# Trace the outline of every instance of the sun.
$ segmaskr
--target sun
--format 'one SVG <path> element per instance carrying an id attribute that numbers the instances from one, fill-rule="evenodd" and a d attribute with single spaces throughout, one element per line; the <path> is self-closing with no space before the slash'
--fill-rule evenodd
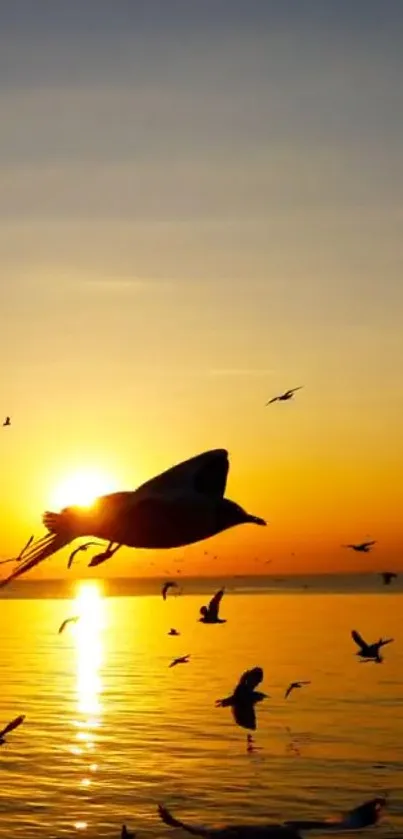
<path id="1" fill-rule="evenodd" d="M 64 479 L 56 488 L 52 494 L 51 499 L 52 506 L 56 509 L 62 509 L 70 505 L 90 507 L 97 497 L 117 490 L 116 483 L 112 477 L 92 469 L 82 469 L 71 474 Z"/>

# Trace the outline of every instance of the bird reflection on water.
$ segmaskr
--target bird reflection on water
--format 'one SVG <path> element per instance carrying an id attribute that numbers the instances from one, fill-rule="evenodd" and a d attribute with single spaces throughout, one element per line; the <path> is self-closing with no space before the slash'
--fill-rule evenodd
<path id="1" fill-rule="evenodd" d="M 100 720 L 102 712 L 100 697 L 102 690 L 100 675 L 100 669 L 103 658 L 102 632 L 105 614 L 105 604 L 100 587 L 96 582 L 88 582 L 80 585 L 76 600 L 76 608 L 80 618 L 75 628 L 76 661 L 77 665 L 76 675 L 77 703 L 77 718 L 75 722 L 76 731 L 71 751 L 76 755 L 83 755 L 83 776 L 80 780 L 80 787 L 88 788 L 92 785 L 91 773 L 95 773 L 98 767 L 95 754 L 96 746 L 96 730 L 100 725 Z M 82 821 L 79 829 L 84 829 Z"/>

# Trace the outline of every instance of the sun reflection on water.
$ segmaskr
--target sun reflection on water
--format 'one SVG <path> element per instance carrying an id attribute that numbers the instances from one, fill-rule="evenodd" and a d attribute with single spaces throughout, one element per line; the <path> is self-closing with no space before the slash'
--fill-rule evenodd
<path id="1" fill-rule="evenodd" d="M 97 770 L 98 764 L 94 762 L 94 751 L 96 747 L 96 731 L 99 727 L 102 710 L 101 698 L 102 688 L 100 673 L 103 656 L 102 631 L 105 617 L 105 604 L 101 587 L 99 583 L 92 581 L 79 584 L 75 602 L 75 610 L 80 619 L 74 627 L 77 661 L 77 706 L 78 718 L 75 722 L 76 729 L 75 741 L 71 749 L 73 754 L 88 757 L 91 763 L 85 763 L 83 770 L 85 774 L 80 780 L 80 787 L 87 789 L 91 787 L 92 779 L 87 776 Z M 75 824 L 76 829 L 84 831 L 87 827 L 87 822 L 81 821 Z"/>

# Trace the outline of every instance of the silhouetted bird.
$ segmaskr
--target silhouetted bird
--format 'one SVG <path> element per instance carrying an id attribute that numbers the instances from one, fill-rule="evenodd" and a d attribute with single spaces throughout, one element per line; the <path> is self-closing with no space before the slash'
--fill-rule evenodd
<path id="1" fill-rule="evenodd" d="M 181 664 L 185 664 L 189 662 L 190 654 L 180 657 L 176 658 L 170 663 L 169 668 L 171 668 L 177 665 Z"/>
<path id="2" fill-rule="evenodd" d="M 221 589 L 215 594 L 207 606 L 202 606 L 200 609 L 200 614 L 203 616 L 198 620 L 206 624 L 212 624 L 223 623 L 227 620 L 219 618 L 219 609 L 222 598 L 224 595 L 224 589 Z"/>
<path id="3" fill-rule="evenodd" d="M 252 669 L 245 671 L 238 683 L 232 695 L 226 698 L 216 701 L 216 707 L 230 707 L 235 721 L 240 726 L 252 730 L 256 730 L 256 718 L 254 706 L 265 698 L 269 698 L 267 694 L 255 690 L 255 687 L 263 680 L 263 670 L 259 666 Z"/>
<path id="4" fill-rule="evenodd" d="M 3 422 L 3 427 L 6 427 L 11 425 L 11 418 L 10 416 L 6 416 Z"/>
<path id="5" fill-rule="evenodd" d="M 81 545 L 74 550 L 72 552 L 69 557 L 67 568 L 70 569 L 72 565 L 77 554 L 82 551 L 87 551 L 89 547 L 95 546 L 100 546 L 100 543 L 92 541 L 90 541 Z"/>
<path id="6" fill-rule="evenodd" d="M 381 572 L 380 576 L 382 577 L 384 585 L 390 585 L 390 584 L 392 580 L 397 578 L 397 573 L 393 572 Z"/>
<path id="7" fill-rule="evenodd" d="M 323 832 L 336 831 L 334 832 L 360 830 L 374 825 L 378 822 L 386 805 L 386 798 L 382 797 L 378 797 L 368 801 L 349 811 L 341 819 L 331 818 L 321 821 L 288 821 L 284 824 L 294 829 L 303 831 L 314 830 L 319 830 Z"/>
<path id="8" fill-rule="evenodd" d="M 135 839 L 136 833 L 132 832 L 127 829 L 126 825 L 123 825 L 122 828 L 121 835 L 120 839 Z"/>
<path id="9" fill-rule="evenodd" d="M 220 828 L 208 828 L 201 826 L 187 824 L 174 818 L 170 812 L 164 807 L 159 804 L 158 809 L 161 820 L 167 825 L 175 828 L 179 827 L 193 835 L 205 837 L 212 837 L 212 839 L 300 839 L 300 834 L 292 828 L 277 824 L 253 824 L 231 825 Z"/>
<path id="10" fill-rule="evenodd" d="M 167 594 L 170 588 L 174 588 L 177 587 L 177 583 L 174 581 L 168 581 L 162 586 L 161 593 L 164 601 L 166 600 Z"/>
<path id="11" fill-rule="evenodd" d="M 62 634 L 68 624 L 72 623 L 76 623 L 79 619 L 79 616 L 74 616 L 64 620 L 60 626 L 58 632 L 58 634 Z"/>
<path id="12" fill-rule="evenodd" d="M 0 745 L 2 745 L 6 742 L 5 735 L 16 729 L 18 727 L 23 723 L 25 719 L 25 715 L 20 715 L 15 718 L 3 728 L 0 732 Z"/>
<path id="13" fill-rule="evenodd" d="M 357 630 L 352 630 L 351 634 L 353 639 L 359 648 L 356 655 L 365 660 L 369 661 L 373 661 L 377 663 L 382 663 L 383 659 L 379 652 L 382 647 L 392 642 L 395 639 L 380 639 L 376 642 L 371 644 L 367 644 Z"/>
<path id="14" fill-rule="evenodd" d="M 269 400 L 266 404 L 266 406 L 267 406 L 277 401 L 287 401 L 293 397 L 296 391 L 297 392 L 300 388 L 301 390 L 303 386 L 293 388 L 287 391 L 282 394 L 275 397 Z"/>
<path id="15" fill-rule="evenodd" d="M 181 634 L 175 628 L 171 628 L 168 633 L 169 636 L 178 636 Z"/>
<path id="16" fill-rule="evenodd" d="M 289 698 L 288 697 L 294 689 L 297 689 L 307 685 L 310 685 L 312 683 L 309 681 L 297 681 L 289 684 L 285 693 L 285 699 Z"/>
<path id="17" fill-rule="evenodd" d="M 267 523 L 261 518 L 248 514 L 237 504 L 223 497 L 225 490 L 229 466 L 228 453 L 224 450 L 214 450 L 199 455 L 170 469 L 145 483 L 133 492 L 120 492 L 98 498 L 91 508 L 67 507 L 59 513 L 46 512 L 42 519 L 50 534 L 35 542 L 23 563 L 0 583 L 0 587 L 26 572 L 77 538 L 89 536 L 110 541 L 107 551 L 90 562 L 91 567 L 111 556 L 123 545 L 138 548 L 161 549 L 178 547 L 200 541 L 242 523 L 252 523 L 263 526 Z"/>
<path id="18" fill-rule="evenodd" d="M 342 545 L 342 547 L 351 549 L 357 552 L 362 552 L 366 553 L 370 552 L 371 548 L 376 544 L 376 540 L 371 540 L 373 541 L 369 541 L 357 544 L 350 544 Z"/>

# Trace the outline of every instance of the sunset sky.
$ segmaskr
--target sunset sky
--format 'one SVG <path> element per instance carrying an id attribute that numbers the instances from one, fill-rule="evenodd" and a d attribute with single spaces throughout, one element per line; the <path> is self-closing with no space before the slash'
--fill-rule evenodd
<path id="1" fill-rule="evenodd" d="M 131 489 L 158 472 L 207 448 L 227 447 L 232 458 L 227 495 L 269 522 L 267 529 L 245 526 L 184 551 L 187 573 L 257 572 L 253 557 L 271 558 L 273 573 L 403 568 L 403 252 L 402 247 L 403 49 L 403 5 L 397 0 L 158 0 L 24 0 L 12 0 L 0 12 L 0 214 L 0 414 L 12 416 L 12 428 L 0 428 L 0 553 L 5 557 L 18 551 L 31 532 L 42 535 L 41 512 L 61 504 L 82 473 L 104 490 Z M 102 567 L 105 575 L 149 574 L 168 567 L 169 557 L 124 551 Z M 370 556 L 351 555 L 339 545 L 369 537 L 380 542 Z M 304 384 L 293 401 L 263 407 L 271 395 Z M 37 576 L 65 574 L 65 554 L 44 564 Z"/>

